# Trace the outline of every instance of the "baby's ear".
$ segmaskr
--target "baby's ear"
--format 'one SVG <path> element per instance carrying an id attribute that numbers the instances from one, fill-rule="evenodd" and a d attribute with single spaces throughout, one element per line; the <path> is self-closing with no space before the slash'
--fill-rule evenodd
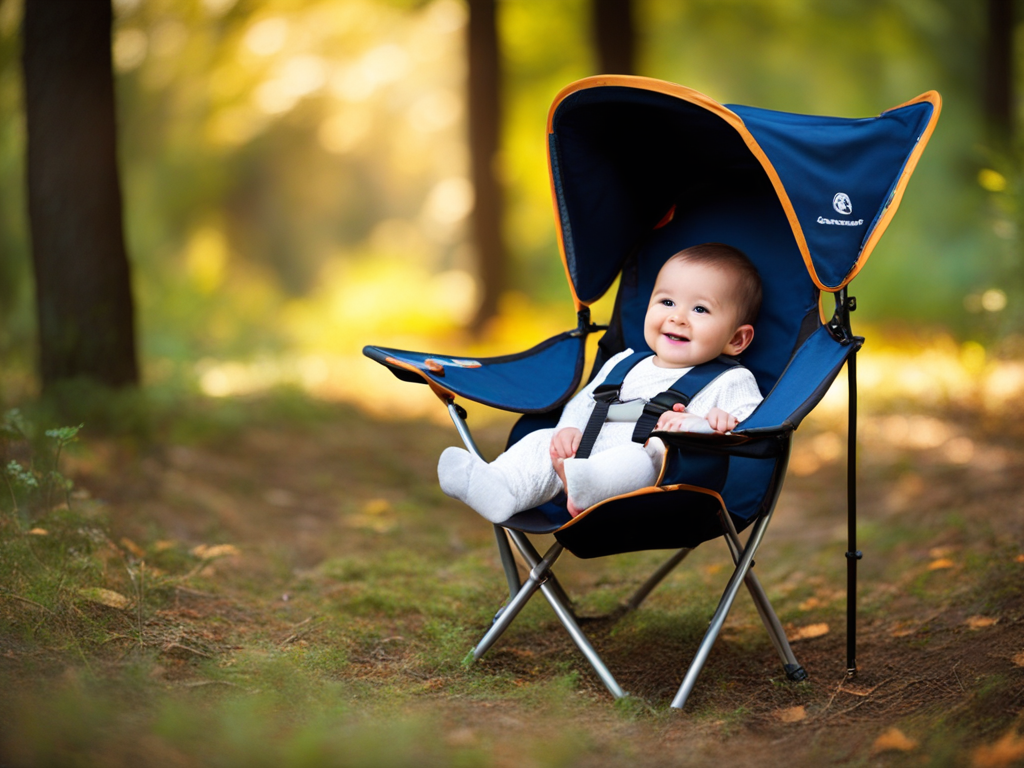
<path id="1" fill-rule="evenodd" d="M 754 327 L 749 324 L 745 324 L 738 327 L 729 341 L 726 345 L 723 351 L 726 355 L 734 356 L 739 354 L 749 346 L 754 337 Z"/>

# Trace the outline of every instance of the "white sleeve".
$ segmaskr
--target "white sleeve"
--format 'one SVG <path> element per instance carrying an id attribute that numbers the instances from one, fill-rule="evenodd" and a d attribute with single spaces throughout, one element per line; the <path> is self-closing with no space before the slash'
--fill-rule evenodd
<path id="1" fill-rule="evenodd" d="M 687 407 L 687 411 L 704 418 L 713 407 L 721 408 L 741 422 L 755 410 L 763 398 L 753 374 L 747 368 L 737 367 L 727 371 L 700 392 Z"/>
<path id="2" fill-rule="evenodd" d="M 632 349 L 627 349 L 610 358 L 591 381 L 567 403 L 555 428 L 556 432 L 561 429 L 568 427 L 574 427 L 583 432 L 595 404 L 593 393 L 597 386 L 602 383 L 617 363 L 632 353 Z"/>

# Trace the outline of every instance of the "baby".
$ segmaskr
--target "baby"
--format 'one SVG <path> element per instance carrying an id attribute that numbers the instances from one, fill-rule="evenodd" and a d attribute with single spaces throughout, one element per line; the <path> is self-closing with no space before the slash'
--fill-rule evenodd
<path id="1" fill-rule="evenodd" d="M 643 445 L 631 441 L 634 422 L 605 422 L 588 459 L 574 458 L 595 401 L 592 393 L 618 363 L 634 351 L 627 349 L 608 360 L 591 382 L 568 402 L 555 428 L 533 431 L 489 464 L 463 449 L 451 447 L 444 450 L 437 465 L 441 489 L 448 495 L 464 502 L 488 520 L 499 523 L 520 512 L 544 503 L 565 489 L 570 513 L 573 517 L 599 501 L 655 484 L 659 475 L 666 446 L 656 437 Z M 644 339 L 654 354 L 640 361 L 625 376 L 618 398 L 623 402 L 639 399 L 646 401 L 669 388 L 691 368 L 723 355 L 736 356 L 750 345 L 761 300 L 761 283 L 756 268 L 740 250 L 720 243 L 709 243 L 688 248 L 670 257 L 659 271 L 645 318 Z M 661 415 L 655 430 L 728 432 L 750 415 L 763 398 L 752 374 L 740 365 L 726 371 L 697 394 L 686 407 L 679 404 Z"/>

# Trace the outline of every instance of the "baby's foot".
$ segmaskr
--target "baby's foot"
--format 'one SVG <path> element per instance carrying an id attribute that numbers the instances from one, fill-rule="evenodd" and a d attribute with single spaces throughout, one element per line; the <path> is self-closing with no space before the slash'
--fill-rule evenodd
<path id="1" fill-rule="evenodd" d="M 517 512 L 516 501 L 502 473 L 464 449 L 449 447 L 442 452 L 438 466 L 438 476 L 442 490 L 448 495 L 465 503 L 486 519 L 495 523 L 503 522 Z"/>
<path id="2" fill-rule="evenodd" d="M 464 502 L 468 486 L 472 461 L 476 458 L 466 450 L 455 447 L 448 447 L 441 454 L 438 465 L 438 475 L 440 486 L 443 492 L 452 497 Z"/>
<path id="3" fill-rule="evenodd" d="M 571 498 L 567 498 L 567 509 L 571 517 L 575 518 L 576 517 L 583 512 L 585 508 L 582 508 L 576 505 Z"/>

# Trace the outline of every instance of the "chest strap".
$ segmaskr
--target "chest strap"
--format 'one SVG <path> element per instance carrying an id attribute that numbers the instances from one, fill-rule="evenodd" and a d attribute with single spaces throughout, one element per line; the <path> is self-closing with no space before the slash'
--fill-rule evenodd
<path id="1" fill-rule="evenodd" d="M 634 442 L 645 443 L 649 437 L 662 413 L 671 409 L 677 402 L 686 405 L 705 387 L 729 369 L 739 365 L 737 361 L 723 355 L 713 360 L 694 367 L 675 382 L 668 390 L 657 395 L 645 405 L 642 416 L 638 420 L 632 436 Z M 575 456 L 577 458 L 588 458 L 607 417 L 609 407 L 618 400 L 619 393 L 626 374 L 640 361 L 651 356 L 651 352 L 637 352 L 625 358 L 616 365 L 601 384 L 594 391 L 595 406 L 588 421 Z"/>
<path id="2" fill-rule="evenodd" d="M 661 415 L 665 412 L 672 410 L 675 404 L 680 403 L 685 406 L 703 389 L 728 370 L 741 365 L 735 360 L 723 355 L 715 359 L 694 367 L 675 382 L 668 390 L 658 394 L 645 405 L 643 414 L 637 422 L 632 437 L 633 442 L 644 443 L 648 440 Z"/>

